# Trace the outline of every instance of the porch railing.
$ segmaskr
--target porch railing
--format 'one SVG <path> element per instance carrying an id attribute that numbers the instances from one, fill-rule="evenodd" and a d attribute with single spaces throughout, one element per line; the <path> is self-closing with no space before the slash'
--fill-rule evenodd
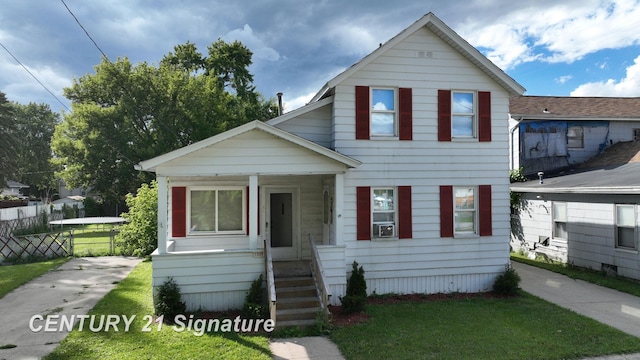
<path id="1" fill-rule="evenodd" d="M 324 320 L 327 321 L 329 318 L 330 314 L 328 306 L 329 304 L 329 300 L 332 295 L 327 283 L 317 247 L 313 238 L 312 234 L 309 234 L 309 238 L 311 249 L 311 261 L 310 263 L 313 276 L 314 277 L 321 302 L 322 311 Z"/>
<path id="2" fill-rule="evenodd" d="M 270 245 L 266 239 L 264 242 L 265 270 L 267 293 L 267 300 L 269 304 L 269 313 L 270 319 L 276 322 L 276 300 L 275 281 L 273 267 L 273 263 Z"/>

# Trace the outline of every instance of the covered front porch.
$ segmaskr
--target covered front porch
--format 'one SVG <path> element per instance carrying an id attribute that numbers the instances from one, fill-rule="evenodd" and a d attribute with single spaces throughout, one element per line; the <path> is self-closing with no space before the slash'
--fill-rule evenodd
<path id="1" fill-rule="evenodd" d="M 325 261 L 331 265 L 322 272 L 329 275 L 328 286 L 344 287 L 346 283 L 343 234 L 344 176 L 348 169 L 358 166 L 359 162 L 336 152 L 261 122 L 253 122 L 203 141 L 147 161 L 140 164 L 143 170 L 155 171 L 158 184 L 158 248 L 153 255 L 153 285 L 158 286 L 170 278 L 174 279 L 180 287 L 183 298 L 190 310 L 224 310 L 242 307 L 244 297 L 252 282 L 261 274 L 270 275 L 265 243 L 274 261 L 314 260 Z"/>

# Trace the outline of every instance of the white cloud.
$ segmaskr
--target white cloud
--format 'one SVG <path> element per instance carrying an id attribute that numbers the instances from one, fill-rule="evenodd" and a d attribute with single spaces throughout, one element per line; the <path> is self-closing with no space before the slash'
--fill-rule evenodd
<path id="1" fill-rule="evenodd" d="M 560 84 L 564 84 L 568 81 L 572 79 L 574 77 L 571 75 L 563 75 L 565 76 L 561 76 L 555 79 L 555 83 L 556 82 Z"/>
<path id="2" fill-rule="evenodd" d="M 311 92 L 294 98 L 294 99 L 285 101 L 286 97 L 283 101 L 284 112 L 288 112 L 294 110 L 303 106 L 307 104 L 313 97 L 316 93 L 315 92 Z"/>
<path id="3" fill-rule="evenodd" d="M 626 68 L 626 77 L 617 81 L 613 79 L 608 79 L 607 81 L 584 83 L 571 92 L 569 96 L 608 96 L 617 97 L 640 96 L 640 55 L 634 59 L 634 64 Z"/>
<path id="4" fill-rule="evenodd" d="M 253 57 L 256 59 L 272 61 L 276 61 L 280 59 L 279 53 L 274 49 L 268 46 L 264 41 L 254 34 L 253 29 L 246 23 L 242 29 L 235 29 L 227 33 L 223 38 L 224 40 L 228 41 L 237 40 L 241 42 L 253 52 Z"/>

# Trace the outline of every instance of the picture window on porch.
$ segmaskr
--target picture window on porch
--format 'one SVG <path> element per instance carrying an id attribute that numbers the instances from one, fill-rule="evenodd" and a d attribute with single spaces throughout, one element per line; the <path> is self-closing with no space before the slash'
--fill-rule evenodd
<path id="1" fill-rule="evenodd" d="M 373 237 L 383 238 L 396 236 L 395 226 L 396 224 L 396 209 L 395 188 L 372 188 L 372 209 Z"/>
<path id="2" fill-rule="evenodd" d="M 225 188 L 190 189 L 189 194 L 189 213 L 187 217 L 189 221 L 188 227 L 191 234 L 245 234 L 245 203 L 245 188 L 236 188 L 224 187 Z"/>
<path id="3" fill-rule="evenodd" d="M 568 235 L 567 230 L 567 207 L 566 203 L 562 202 L 553 202 L 552 210 L 553 224 L 553 232 L 552 237 L 558 239 L 567 239 Z"/>
<path id="4" fill-rule="evenodd" d="M 636 209 L 635 205 L 628 205 L 616 204 L 615 220 L 616 226 L 615 240 L 616 242 L 616 248 L 620 248 L 632 250 L 637 250 L 636 233 Z"/>
<path id="5" fill-rule="evenodd" d="M 476 234 L 476 217 L 477 211 L 476 204 L 477 202 L 475 196 L 476 191 L 475 187 L 454 187 L 454 228 L 455 234 Z"/>

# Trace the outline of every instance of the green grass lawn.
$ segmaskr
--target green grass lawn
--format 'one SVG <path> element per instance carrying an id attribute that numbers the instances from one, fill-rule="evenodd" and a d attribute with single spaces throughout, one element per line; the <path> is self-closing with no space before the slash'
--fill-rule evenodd
<path id="1" fill-rule="evenodd" d="M 531 265 L 562 274 L 574 279 L 582 280 L 630 294 L 636 296 L 640 296 L 640 282 L 630 279 L 619 277 L 611 277 L 605 276 L 602 272 L 589 269 L 572 266 L 568 264 L 538 261 L 529 259 L 523 255 L 515 254 L 511 254 L 511 259 L 515 261 Z"/>
<path id="2" fill-rule="evenodd" d="M 338 346 L 347 359 L 526 359 L 576 359 L 601 355 L 640 352 L 640 339 L 544 301 L 524 292 L 521 297 L 501 299 L 478 297 L 467 299 L 452 299 L 413 303 L 367 305 L 367 312 L 371 317 L 368 323 L 333 330 L 330 337 Z"/>
<path id="3" fill-rule="evenodd" d="M 74 230 L 74 256 L 80 257 L 87 256 L 102 256 L 109 255 L 110 251 L 110 239 L 111 235 L 110 231 L 102 231 L 98 229 L 92 230 Z"/>
<path id="4" fill-rule="evenodd" d="M 43 274 L 58 267 L 69 259 L 67 257 L 25 264 L 10 265 L 4 266 L 0 266 L 0 299 L 8 293 L 14 289 Z"/>
<path id="5" fill-rule="evenodd" d="M 199 337 L 188 331 L 177 332 L 170 326 L 164 325 L 161 331 L 155 331 L 156 327 L 152 326 L 153 331 L 143 333 L 142 329 L 145 324 L 144 317 L 154 313 L 152 301 L 151 278 L 151 262 L 143 262 L 138 266 L 94 307 L 89 314 L 104 315 L 114 314 L 137 315 L 128 332 L 100 332 L 96 333 L 74 330 L 46 359 L 202 359 L 272 359 L 267 337 L 230 334 L 206 334 Z"/>

